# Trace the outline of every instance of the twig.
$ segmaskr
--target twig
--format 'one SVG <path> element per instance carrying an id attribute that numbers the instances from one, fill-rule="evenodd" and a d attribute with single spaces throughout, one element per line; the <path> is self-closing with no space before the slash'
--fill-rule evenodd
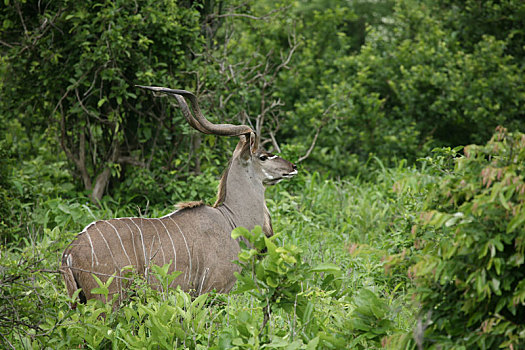
<path id="1" fill-rule="evenodd" d="M 5 334 L 0 333 L 0 335 L 3 339 L 11 348 L 12 349 L 16 350 L 16 349 L 10 341 L 9 343 L 9 340 L 3 335 Z"/>
<path id="2" fill-rule="evenodd" d="M 239 13 L 228 13 L 230 14 L 214 15 L 210 15 L 210 18 L 216 18 L 235 17 L 240 17 L 247 18 L 255 20 L 264 20 L 268 17 L 265 16 L 259 17 L 251 15 Z"/>
<path id="3" fill-rule="evenodd" d="M 151 150 L 150 156 L 148 160 L 144 165 L 143 167 L 145 167 L 149 169 L 152 162 L 155 151 L 160 130 L 162 129 L 160 128 L 156 128 L 155 136 L 154 137 L 153 144 Z"/>
<path id="4" fill-rule="evenodd" d="M 19 2 L 15 2 L 15 5 L 16 9 L 21 21 L 21 23 L 24 29 L 24 35 L 25 35 L 28 40 L 29 38 L 28 32 L 29 33 L 24 20 L 20 7 Z"/>
<path id="5" fill-rule="evenodd" d="M 301 162 L 308 158 L 313 150 L 315 146 L 318 137 L 322 128 L 325 126 L 328 119 L 327 118 L 323 118 L 321 123 L 319 127 L 317 129 L 311 144 L 305 155 L 301 157 L 297 160 L 297 163 Z M 335 104 L 336 103 L 332 104 L 324 111 L 322 116 L 325 117 L 328 112 Z"/>
<path id="6" fill-rule="evenodd" d="M 109 277 L 113 277 L 117 279 L 121 279 L 126 280 L 133 281 L 133 278 L 124 277 L 115 275 L 106 274 L 104 273 L 87 270 L 76 267 L 68 266 L 69 269 L 80 271 L 102 276 Z"/>
<path id="7" fill-rule="evenodd" d="M 210 20 L 217 18 L 234 17 L 240 17 L 247 18 L 255 20 L 265 20 L 270 17 L 275 13 L 282 11 L 284 11 L 291 6 L 286 6 L 286 7 L 273 10 L 264 15 L 259 17 L 247 14 L 239 13 L 230 13 L 218 15 L 212 14 L 209 15 L 208 18 Z"/>
<path id="8" fill-rule="evenodd" d="M 272 131 L 269 132 L 269 133 L 271 140 L 272 144 L 274 147 L 277 153 L 281 153 L 281 150 L 278 144 Z"/>
<path id="9" fill-rule="evenodd" d="M 311 144 L 305 155 L 301 157 L 297 160 L 297 163 L 301 162 L 305 160 L 309 157 L 315 146 L 317 139 L 322 128 L 322 125 L 320 125 L 317 129 Z"/>
<path id="10" fill-rule="evenodd" d="M 78 88 L 75 88 L 75 92 L 77 99 L 78 102 L 81 108 L 83 109 L 86 114 L 94 118 L 100 122 L 104 124 L 113 126 L 116 123 L 108 120 L 104 120 L 94 113 L 88 110 L 83 103 L 83 101 L 80 97 L 79 93 Z"/>
<path id="11" fill-rule="evenodd" d="M 14 46 L 8 43 L 1 40 L 0 39 L 0 44 L 6 46 L 10 48 L 14 48 Z"/>

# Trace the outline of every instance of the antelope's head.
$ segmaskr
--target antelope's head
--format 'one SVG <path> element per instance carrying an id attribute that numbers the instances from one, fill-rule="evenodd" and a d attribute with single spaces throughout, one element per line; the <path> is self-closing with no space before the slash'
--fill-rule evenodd
<path id="1" fill-rule="evenodd" d="M 259 177 L 264 185 L 267 186 L 274 185 L 286 178 L 290 178 L 297 174 L 297 169 L 296 165 L 278 156 L 261 149 L 260 149 L 252 154 L 252 159 L 254 171 Z"/>
<path id="2" fill-rule="evenodd" d="M 251 132 L 248 134 L 242 135 L 234 153 L 232 161 L 237 161 L 242 162 L 245 168 L 250 169 L 250 176 L 254 177 L 256 181 L 261 183 L 265 186 L 274 185 L 286 178 L 290 178 L 297 174 L 297 169 L 296 165 L 277 155 L 268 152 L 258 146 L 258 138 L 255 133 Z"/>

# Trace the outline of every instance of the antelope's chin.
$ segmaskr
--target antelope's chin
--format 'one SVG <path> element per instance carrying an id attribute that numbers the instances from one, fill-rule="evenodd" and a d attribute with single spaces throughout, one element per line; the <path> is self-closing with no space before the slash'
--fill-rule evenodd
<path id="1" fill-rule="evenodd" d="M 282 176 L 281 178 L 277 178 L 267 179 L 264 180 L 263 183 L 265 186 L 271 186 L 276 184 L 283 180 Z"/>
<path id="2" fill-rule="evenodd" d="M 284 179 L 291 178 L 297 174 L 298 173 L 297 170 L 292 171 L 292 172 L 284 174 L 280 177 L 271 178 L 271 179 L 268 178 L 263 181 L 263 184 L 267 186 L 275 185 Z"/>
<path id="3" fill-rule="evenodd" d="M 293 171 L 287 174 L 283 174 L 282 178 L 290 178 L 296 175 L 299 172 L 296 170 Z"/>

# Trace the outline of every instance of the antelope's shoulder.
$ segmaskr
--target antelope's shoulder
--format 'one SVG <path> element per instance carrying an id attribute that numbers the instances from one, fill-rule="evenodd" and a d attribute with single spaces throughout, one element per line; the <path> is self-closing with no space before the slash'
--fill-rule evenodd
<path id="1" fill-rule="evenodd" d="M 209 231 L 214 232 L 228 226 L 229 227 L 224 217 L 218 209 L 200 202 L 191 202 L 195 205 L 189 205 L 179 209 L 174 212 L 163 217 L 163 220 L 175 222 L 181 227 L 191 227 L 192 231 L 196 230 L 204 234 Z"/>
<path id="2" fill-rule="evenodd" d="M 105 220 L 95 220 L 87 225 L 78 233 L 79 235 L 94 229 L 96 225 L 101 223 L 101 222 Z"/>

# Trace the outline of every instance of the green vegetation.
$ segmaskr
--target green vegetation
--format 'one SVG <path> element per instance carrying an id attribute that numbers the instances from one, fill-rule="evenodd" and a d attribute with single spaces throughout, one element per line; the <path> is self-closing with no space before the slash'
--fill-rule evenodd
<path id="1" fill-rule="evenodd" d="M 428 311 L 427 319 L 431 322 L 425 336 L 431 341 L 450 346 L 454 344 L 481 348 L 508 347 L 522 343 L 525 320 L 525 272 L 523 268 L 525 245 L 525 183 L 523 175 L 525 168 L 525 134 L 518 133 L 510 134 L 504 128 L 500 128 L 485 146 L 470 145 L 464 149 L 465 156 L 457 159 L 453 173 L 443 176 L 443 182 L 429 199 L 428 210 L 421 221 L 432 229 L 414 233 L 421 242 L 422 251 L 418 262 L 410 270 L 416 277 L 416 292 L 419 296 L 424 311 Z M 437 244 L 428 240 L 439 238 Z"/>
<path id="2" fill-rule="evenodd" d="M 20 349 L 64 348 L 121 349 L 134 348 L 247 349 L 272 348 L 295 349 L 357 348 L 362 349 L 525 349 L 525 133 L 524 1 L 430 0 L 337 1 L 331 0 L 191 1 L 153 0 L 80 2 L 68 0 L 52 1 L 4 0 L 0 12 L 0 347 Z M 236 140 L 195 133 L 170 101 L 136 91 L 135 84 L 166 86 L 196 91 L 205 114 L 213 121 L 252 124 L 266 146 L 294 162 L 300 159 L 298 177 L 268 189 L 267 199 L 276 237 L 266 239 L 259 230 L 234 230 L 252 243 L 238 257 L 243 270 L 234 291 L 225 295 L 211 293 L 195 298 L 180 290 L 157 292 L 138 277 L 133 280 L 135 292 L 118 308 L 92 300 L 73 309 L 57 270 L 62 250 L 83 227 L 95 220 L 126 216 L 158 217 L 171 212 L 175 203 L 188 200 L 213 202 L 218 180 Z M 163 266 L 153 268 L 158 280 L 167 284 L 174 276 Z M 107 294 L 107 285 L 100 283 L 97 293 Z"/>

